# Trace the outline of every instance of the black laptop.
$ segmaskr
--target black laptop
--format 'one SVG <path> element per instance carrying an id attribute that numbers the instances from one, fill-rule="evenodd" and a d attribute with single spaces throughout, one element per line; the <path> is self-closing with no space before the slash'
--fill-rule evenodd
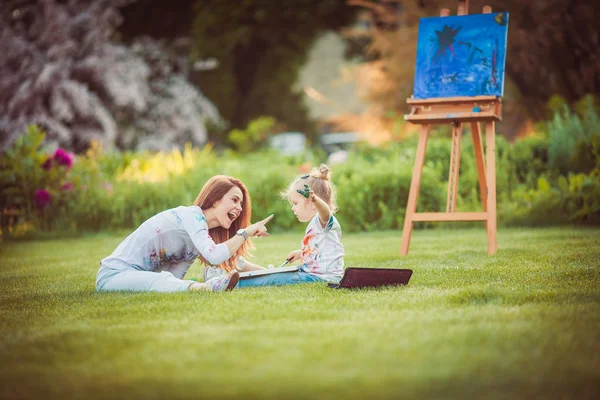
<path id="1" fill-rule="evenodd" d="M 384 286 L 392 286 L 407 285 L 412 274 L 412 270 L 408 269 L 369 268 L 350 267 L 345 269 L 344 274 L 339 284 L 331 283 L 327 284 L 331 288 L 337 289 L 346 288 L 350 289 L 361 288 L 374 288 Z"/>

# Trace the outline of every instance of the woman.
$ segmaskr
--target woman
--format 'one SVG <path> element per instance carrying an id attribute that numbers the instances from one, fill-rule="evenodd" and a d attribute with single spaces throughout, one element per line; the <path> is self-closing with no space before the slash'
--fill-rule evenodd
<path id="1" fill-rule="evenodd" d="M 248 191 L 240 180 L 227 176 L 219 175 L 210 179 L 204 186 L 192 206 L 182 206 L 164 211 L 150 218 L 141 225 L 121 243 L 111 255 L 103 259 L 96 280 L 96 290 L 101 291 L 144 291 L 171 292 L 204 290 L 213 291 L 220 291 L 233 289 L 239 281 L 239 274 L 236 269 L 237 259 L 246 254 L 252 245 L 246 240 L 250 237 L 259 237 L 268 236 L 266 225 L 273 215 L 250 226 L 251 203 Z M 218 265 L 228 272 L 202 283 L 183 279 L 187 271 L 198 256 L 207 265 Z"/>

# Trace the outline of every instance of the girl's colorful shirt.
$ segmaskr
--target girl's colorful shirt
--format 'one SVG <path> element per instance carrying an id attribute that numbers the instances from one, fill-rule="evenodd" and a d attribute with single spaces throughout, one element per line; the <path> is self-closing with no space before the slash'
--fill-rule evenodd
<path id="1" fill-rule="evenodd" d="M 326 280 L 332 282 L 339 282 L 343 274 L 344 262 L 343 258 L 344 254 L 344 249 L 341 243 L 341 228 L 336 218 L 332 214 L 324 228 L 317 214 L 310 222 L 307 227 L 302 243 L 302 264 L 299 268 L 305 272 L 317 275 Z"/>
<path id="2" fill-rule="evenodd" d="M 102 260 L 102 265 L 110 267 L 111 265 L 126 266 L 131 266 L 137 269 L 157 272 L 167 270 L 179 278 L 183 278 L 191 265 L 200 254 L 211 264 L 217 265 L 230 258 L 229 251 L 224 243 L 216 244 L 209 235 L 207 223 L 201 209 L 196 206 L 182 206 L 164 211 L 148 219 L 122 242 L 111 255 Z"/>

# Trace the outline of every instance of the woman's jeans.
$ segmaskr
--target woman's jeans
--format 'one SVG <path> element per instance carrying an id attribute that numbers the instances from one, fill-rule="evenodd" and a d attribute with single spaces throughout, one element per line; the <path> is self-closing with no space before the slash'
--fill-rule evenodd
<path id="1" fill-rule="evenodd" d="M 189 287 L 194 281 L 178 279 L 173 273 L 168 271 L 154 272 L 138 269 L 132 266 L 101 266 L 97 274 L 96 283 L 96 291 L 131 291 L 154 292 L 178 292 L 187 291 Z"/>

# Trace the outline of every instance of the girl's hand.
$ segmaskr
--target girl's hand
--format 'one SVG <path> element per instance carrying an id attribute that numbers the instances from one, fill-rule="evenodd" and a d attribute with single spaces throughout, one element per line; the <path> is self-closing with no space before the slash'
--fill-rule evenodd
<path id="1" fill-rule="evenodd" d="M 298 189 L 297 192 L 299 193 L 307 199 L 309 199 L 314 202 L 316 201 L 316 196 L 314 192 L 308 185 L 304 184 L 304 189 Z"/>
<path id="2" fill-rule="evenodd" d="M 273 217 L 274 213 L 263 220 L 255 223 L 245 228 L 245 230 L 249 237 L 265 237 L 269 236 L 266 225 Z"/>
<path id="3" fill-rule="evenodd" d="M 307 184 L 304 184 L 304 189 L 297 189 L 296 191 L 300 194 L 307 199 L 309 199 L 311 190 Z"/>
<path id="4" fill-rule="evenodd" d="M 301 259 L 301 250 L 297 250 L 290 252 L 287 258 L 285 258 L 291 262 L 289 263 L 292 263 L 296 261 Z"/>

